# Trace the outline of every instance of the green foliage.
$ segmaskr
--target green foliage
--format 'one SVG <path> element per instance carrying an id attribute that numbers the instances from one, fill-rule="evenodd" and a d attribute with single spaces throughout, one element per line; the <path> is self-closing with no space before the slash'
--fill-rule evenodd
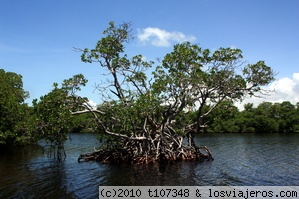
<path id="1" fill-rule="evenodd" d="M 84 109 L 83 104 L 87 99 L 76 96 L 75 93 L 80 90 L 80 87 L 85 85 L 87 81 L 84 76 L 80 74 L 63 81 L 61 88 L 59 88 L 57 83 L 53 83 L 54 89 L 46 95 L 41 97 L 39 101 L 36 98 L 33 102 L 33 107 L 29 107 L 23 101 L 30 95 L 23 88 L 22 76 L 11 72 L 5 72 L 2 68 L 0 71 L 0 115 L 0 145 L 12 146 L 18 144 L 25 144 L 34 143 L 39 140 L 42 139 L 46 140 L 59 149 L 63 149 L 63 143 L 67 138 L 67 134 L 70 130 L 75 128 L 74 122 L 76 122 L 72 116 L 71 111 Z"/>
<path id="2" fill-rule="evenodd" d="M 63 148 L 63 143 L 67 140 L 67 135 L 73 127 L 73 117 L 71 113 L 72 110 L 82 110 L 82 105 L 87 99 L 76 96 L 75 97 L 75 93 L 80 90 L 80 86 L 84 86 L 88 80 L 85 80 L 83 75 L 79 74 L 81 75 L 76 75 L 72 78 L 63 81 L 61 89 L 59 88 L 57 83 L 53 83 L 54 89 L 46 95 L 42 96 L 39 101 L 36 98 L 33 102 L 34 112 L 34 123 L 35 127 L 34 130 L 36 134 L 39 139 L 43 139 L 50 143 L 55 148 L 59 151 Z"/>
<path id="3" fill-rule="evenodd" d="M 35 100 L 33 101 L 34 111 L 36 115 L 36 125 L 37 129 L 36 129 L 39 134 L 40 139 L 44 139 L 56 145 L 66 140 L 66 136 L 69 131 L 71 118 L 71 114 L 68 109 L 68 104 L 66 101 L 67 97 L 67 93 L 63 89 L 54 88 L 51 92 L 44 96 L 40 97 L 40 101 Z"/>
<path id="4" fill-rule="evenodd" d="M 98 126 L 94 118 L 91 114 L 79 114 L 77 115 L 72 115 L 71 120 L 71 127 L 70 132 L 77 133 L 91 133 L 98 132 Z"/>
<path id="5" fill-rule="evenodd" d="M 238 108 L 234 106 L 231 100 L 227 100 L 220 103 L 208 117 L 207 120 L 206 118 L 208 127 L 206 130 L 208 132 L 224 132 L 233 133 L 238 132 L 241 130 L 239 125 L 237 125 L 236 121 L 238 117 L 238 112 L 239 114 Z"/>
<path id="6" fill-rule="evenodd" d="M 290 133 L 299 132 L 298 126 L 299 122 L 298 111 L 298 106 L 293 105 L 289 102 L 285 101 L 286 102 L 278 103 L 264 102 L 260 104 L 254 109 L 253 104 L 244 104 L 244 110 L 240 112 L 237 108 L 231 104 L 230 108 L 223 106 L 223 103 L 218 106 L 214 111 L 207 119 L 209 127 L 205 130 L 208 132 L 223 132 L 232 133 L 236 132 L 241 133 Z"/>
<path id="7" fill-rule="evenodd" d="M 22 76 L 18 74 L 11 72 L 6 72 L 2 69 L 0 69 L 0 131 L 0 145 L 12 145 L 19 144 L 30 143 L 34 140 L 32 135 L 26 129 L 26 123 L 29 117 L 29 107 L 23 101 L 29 96 L 28 92 L 24 91 L 23 87 Z"/>
<path id="8" fill-rule="evenodd" d="M 166 136 L 174 136 L 178 135 L 189 136 L 190 132 L 201 132 L 204 126 L 209 123 L 208 116 L 221 104 L 218 111 L 222 116 L 213 117 L 213 130 L 220 131 L 237 132 L 246 130 L 239 127 L 233 118 L 228 124 L 221 121 L 227 120 L 230 114 L 234 115 L 237 111 L 232 105 L 234 101 L 241 100 L 247 95 L 258 95 L 264 93 L 262 87 L 274 80 L 274 74 L 270 67 L 266 66 L 265 61 L 245 65 L 241 49 L 221 48 L 212 52 L 208 49 L 204 49 L 199 46 L 187 42 L 175 45 L 171 53 L 166 54 L 160 65 L 156 66 L 150 77 L 149 71 L 155 62 L 145 62 L 142 55 L 136 55 L 130 59 L 125 53 L 125 43 L 131 40 L 130 22 L 117 26 L 111 21 L 108 28 L 103 32 L 103 36 L 93 49 L 84 48 L 81 56 L 82 62 L 93 63 L 99 63 L 107 72 L 108 81 L 98 86 L 103 98 L 103 104 L 97 107 L 101 114 L 95 117 L 100 125 L 104 135 L 124 139 L 145 139 L 161 140 Z M 226 117 L 222 118 L 225 111 Z"/>
<path id="9" fill-rule="evenodd" d="M 197 131 L 201 131 L 201 127 L 205 117 L 211 113 L 219 104 L 226 100 L 235 101 L 243 99 L 246 94 L 257 95 L 264 90 L 260 88 L 274 80 L 274 74 L 270 67 L 266 66 L 264 62 L 260 61 L 255 64 L 244 65 L 242 51 L 238 49 L 224 48 L 220 48 L 212 53 L 207 49 L 203 49 L 197 45 L 186 42 L 187 43 L 178 44 L 174 46 L 173 52 L 166 55 L 162 62 L 162 65 L 157 67 L 156 71 L 153 73 L 155 80 L 153 84 L 153 92 L 157 94 L 163 103 L 168 103 L 168 107 L 177 115 L 187 107 L 192 110 L 197 109 L 196 125 Z M 233 127 L 233 131 L 237 131 L 237 127 Z"/>

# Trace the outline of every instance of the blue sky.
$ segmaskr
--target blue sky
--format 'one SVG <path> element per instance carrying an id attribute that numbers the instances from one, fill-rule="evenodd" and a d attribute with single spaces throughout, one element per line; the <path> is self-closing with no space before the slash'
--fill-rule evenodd
<path id="1" fill-rule="evenodd" d="M 152 0 L 148 1 L 134 0 L 92 0 L 86 1 L 80 0 L 53 0 L 49 1 L 31 0 L 27 1 L 19 0 L 2 0 L 0 4 L 0 67 L 6 71 L 15 72 L 23 76 L 24 88 L 30 92 L 30 97 L 26 102 L 30 103 L 34 99 L 46 94 L 52 89 L 51 85 L 55 82 L 59 82 L 81 72 L 89 80 L 89 84 L 84 88 L 81 94 L 88 97 L 95 103 L 100 103 L 100 97 L 93 87 L 94 83 L 100 83 L 102 70 L 98 64 L 85 64 L 80 61 L 80 53 L 74 51 L 72 47 L 85 48 L 92 48 L 101 37 L 102 31 L 108 27 L 109 21 L 113 21 L 117 24 L 124 22 L 131 22 L 135 39 L 127 45 L 126 51 L 129 55 L 142 54 L 148 60 L 155 60 L 163 57 L 166 53 L 171 52 L 174 44 L 188 40 L 198 44 L 204 48 L 214 50 L 220 47 L 231 47 L 240 48 L 243 52 L 244 58 L 250 63 L 254 63 L 259 60 L 263 60 L 277 72 L 277 80 L 268 87 L 277 90 L 272 95 L 262 99 L 249 99 L 245 101 L 257 103 L 264 101 L 280 102 L 286 100 L 294 103 L 299 101 L 299 0 L 291 0 L 187 0 L 183 1 L 167 0 Z"/>

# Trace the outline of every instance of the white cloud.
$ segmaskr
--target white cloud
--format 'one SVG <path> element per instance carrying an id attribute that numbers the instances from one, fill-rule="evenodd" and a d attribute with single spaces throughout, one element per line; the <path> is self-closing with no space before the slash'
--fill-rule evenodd
<path id="1" fill-rule="evenodd" d="M 97 104 L 91 100 L 89 100 L 88 103 L 93 109 L 96 109 L 97 108 Z"/>
<path id="2" fill-rule="evenodd" d="M 282 78 L 275 81 L 269 85 L 266 89 L 273 90 L 275 91 L 269 95 L 262 97 L 264 98 L 249 97 L 245 99 L 242 103 L 237 103 L 235 104 L 238 108 L 242 110 L 243 109 L 243 105 L 247 103 L 253 103 L 255 106 L 263 102 L 270 102 L 274 103 L 276 102 L 280 103 L 284 101 L 288 101 L 292 103 L 292 104 L 296 104 L 299 100 L 299 73 L 293 73 L 293 75 L 291 78 L 287 77 Z"/>
<path id="3" fill-rule="evenodd" d="M 169 47 L 171 44 L 171 42 L 175 42 L 179 43 L 187 41 L 189 41 L 191 42 L 196 40 L 196 37 L 192 36 L 193 35 L 187 36 L 180 32 L 172 31 L 174 32 L 169 32 L 165 30 L 154 27 L 149 27 L 138 31 L 139 32 L 137 37 L 140 41 L 146 44 L 148 44 L 148 43 L 154 46 L 163 47 Z"/>

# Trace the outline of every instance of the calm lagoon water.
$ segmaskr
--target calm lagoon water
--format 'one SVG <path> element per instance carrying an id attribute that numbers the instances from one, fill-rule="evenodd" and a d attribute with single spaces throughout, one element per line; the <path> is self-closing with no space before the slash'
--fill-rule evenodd
<path id="1" fill-rule="evenodd" d="M 65 145 L 67 157 L 64 162 L 58 162 L 52 159 L 38 147 L 27 147 L 15 153 L 1 151 L 0 158 L 0 198 L 98 198 L 98 186 L 120 185 L 145 186 L 149 185 L 204 186 L 206 185 L 219 186 L 231 185 L 236 186 L 259 186 L 263 185 L 272 186 L 299 186 L 299 134 L 288 135 L 266 134 L 259 135 L 233 134 L 202 134 L 196 139 L 197 144 L 208 146 L 212 153 L 215 160 L 203 163 L 187 162 L 180 162 L 173 164 L 157 164 L 133 166 L 119 165 L 105 165 L 94 162 L 77 163 L 77 159 L 80 154 L 91 152 L 98 144 L 95 134 L 70 134 L 70 138 Z"/>

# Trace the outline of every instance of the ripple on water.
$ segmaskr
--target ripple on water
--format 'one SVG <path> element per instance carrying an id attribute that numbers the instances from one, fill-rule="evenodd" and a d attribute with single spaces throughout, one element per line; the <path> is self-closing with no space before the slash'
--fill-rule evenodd
<path id="1" fill-rule="evenodd" d="M 198 138 L 197 143 L 201 143 L 209 147 L 216 160 L 202 163 L 186 162 L 180 162 L 173 164 L 155 164 L 134 166 L 120 165 L 104 165 L 94 162 L 78 163 L 77 160 L 79 154 L 91 152 L 93 148 L 98 146 L 98 142 L 93 134 L 72 134 L 71 139 L 65 145 L 67 156 L 64 162 L 58 162 L 50 159 L 40 151 L 34 150 L 29 153 L 19 153 L 15 155 L 0 155 L 0 198 L 38 198 L 42 197 L 55 198 L 97 198 L 98 186 L 105 185 L 175 185 L 180 186 L 185 185 L 196 186 L 213 185 L 232 185 L 237 186 L 248 185 L 299 185 L 299 151 L 298 147 L 299 141 L 299 136 L 291 135 L 287 136 L 263 135 L 265 136 L 242 135 L 228 135 L 224 134 L 214 135 L 205 135 Z"/>

